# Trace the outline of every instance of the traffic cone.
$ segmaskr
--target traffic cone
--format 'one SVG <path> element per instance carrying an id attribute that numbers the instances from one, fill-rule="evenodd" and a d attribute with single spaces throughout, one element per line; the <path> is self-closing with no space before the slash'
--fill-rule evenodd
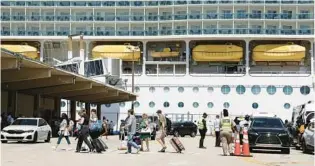
<path id="1" fill-rule="evenodd" d="M 236 136 L 234 148 L 234 156 L 240 156 L 241 154 L 240 148 L 241 150 L 240 146 L 240 142 L 239 133 L 238 132 L 234 133 L 236 134 Z"/>
<path id="2" fill-rule="evenodd" d="M 249 144 L 248 137 L 248 133 L 246 127 L 243 131 L 243 140 L 242 151 L 243 157 L 252 157 L 252 155 L 250 155 Z"/>

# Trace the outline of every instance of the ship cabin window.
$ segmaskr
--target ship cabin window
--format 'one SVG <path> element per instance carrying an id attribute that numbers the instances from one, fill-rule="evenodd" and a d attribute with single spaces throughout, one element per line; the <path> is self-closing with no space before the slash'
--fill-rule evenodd
<path id="1" fill-rule="evenodd" d="M 178 105 L 179 108 L 183 108 L 184 107 L 184 103 L 183 102 L 179 102 Z"/>
<path id="2" fill-rule="evenodd" d="M 308 95 L 310 92 L 310 87 L 308 86 L 302 86 L 300 89 L 301 94 L 306 95 Z"/>
<path id="3" fill-rule="evenodd" d="M 85 72 L 84 72 L 87 77 L 93 76 L 104 75 L 104 70 L 102 60 L 92 60 L 94 61 L 89 61 L 84 63 Z"/>
<path id="4" fill-rule="evenodd" d="M 210 94 L 211 93 L 214 91 L 214 88 L 212 87 L 208 87 L 207 90 Z"/>
<path id="5" fill-rule="evenodd" d="M 253 87 L 252 85 L 251 91 L 254 95 L 258 95 L 261 91 L 261 89 L 259 85 L 254 85 Z"/>
<path id="6" fill-rule="evenodd" d="M 184 92 L 184 88 L 183 87 L 179 87 L 178 90 L 179 93 L 183 93 Z"/>
<path id="7" fill-rule="evenodd" d="M 222 94 L 226 94 L 225 95 L 229 94 L 231 89 L 230 88 L 228 85 L 223 85 L 221 88 L 221 90 Z"/>
<path id="8" fill-rule="evenodd" d="M 66 106 L 66 102 L 65 101 L 61 101 L 61 107 L 65 107 Z"/>
<path id="9" fill-rule="evenodd" d="M 230 105 L 229 102 L 224 102 L 223 107 L 227 109 L 231 106 Z"/>
<path id="10" fill-rule="evenodd" d="M 293 92 L 293 88 L 290 86 L 284 86 L 283 89 L 283 93 L 286 95 L 291 95 Z"/>
<path id="11" fill-rule="evenodd" d="M 256 103 L 252 103 L 252 107 L 253 109 L 257 109 L 259 105 L 257 104 L 259 103 L 254 102 Z"/>
<path id="12" fill-rule="evenodd" d="M 168 102 L 164 102 L 163 105 L 166 109 L 167 108 L 170 106 L 170 103 Z"/>
<path id="13" fill-rule="evenodd" d="M 193 106 L 194 108 L 198 108 L 199 107 L 199 103 L 197 102 L 193 102 Z"/>
<path id="14" fill-rule="evenodd" d="M 152 94 L 153 93 L 155 92 L 155 88 L 154 87 L 150 87 L 149 90 Z"/>
<path id="15" fill-rule="evenodd" d="M 150 108 L 154 108 L 155 106 L 155 104 L 152 100 L 150 103 L 149 101 L 149 106 Z"/>
<path id="16" fill-rule="evenodd" d="M 164 87 L 164 92 L 166 92 L 166 93 L 170 91 L 170 88 L 168 87 Z"/>
<path id="17" fill-rule="evenodd" d="M 213 102 L 208 102 L 207 105 L 208 108 L 213 108 L 214 105 Z"/>
<path id="18" fill-rule="evenodd" d="M 136 86 L 138 87 L 135 87 L 135 92 L 140 92 L 140 87 Z"/>
<path id="19" fill-rule="evenodd" d="M 140 106 L 140 103 L 137 101 L 133 103 L 134 107 L 136 108 Z"/>
<path id="20" fill-rule="evenodd" d="M 284 106 L 285 109 L 290 109 L 291 107 L 292 106 L 288 103 L 285 103 Z"/>
<path id="21" fill-rule="evenodd" d="M 244 94 L 246 90 L 245 86 L 241 85 L 238 85 L 236 88 L 237 93 L 241 95 L 242 94 Z"/>
<path id="22" fill-rule="evenodd" d="M 267 93 L 270 95 L 274 95 L 275 94 L 277 90 L 275 86 L 271 85 L 267 87 Z"/>
<path id="23" fill-rule="evenodd" d="M 197 87 L 193 87 L 193 91 L 194 93 L 198 93 L 199 92 L 199 88 Z"/>
<path id="24" fill-rule="evenodd" d="M 111 104 L 106 104 L 104 105 L 108 108 L 111 107 Z"/>

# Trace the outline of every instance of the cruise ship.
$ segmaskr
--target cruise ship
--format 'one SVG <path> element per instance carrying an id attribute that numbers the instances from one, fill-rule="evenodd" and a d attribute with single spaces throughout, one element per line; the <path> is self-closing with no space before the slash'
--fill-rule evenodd
<path id="1" fill-rule="evenodd" d="M 283 119 L 290 119 L 293 107 L 314 100 L 314 86 L 313 82 L 314 72 L 314 0 L 161 0 L 139 1 L 135 0 L 77 1 L 56 0 L 42 1 L 30 0 L 26 1 L 16 0 L 1 0 L 1 47 L 50 64 L 55 65 L 74 72 L 84 69 L 80 74 L 116 85 L 131 91 L 134 79 L 134 92 L 138 94 L 137 100 L 132 103 L 137 114 L 146 113 L 153 115 L 159 108 L 174 121 L 198 119 L 204 111 L 213 117 L 218 114 L 225 108 L 229 110 L 232 115 L 243 115 L 258 112 L 266 112 L 275 114 Z M 102 114 L 111 120 L 116 122 L 123 118 L 131 107 L 131 102 L 102 105 Z M 63 112 L 68 112 L 69 101 L 63 99 L 61 105 Z M 84 107 L 84 103 L 77 102 L 78 109 Z"/>

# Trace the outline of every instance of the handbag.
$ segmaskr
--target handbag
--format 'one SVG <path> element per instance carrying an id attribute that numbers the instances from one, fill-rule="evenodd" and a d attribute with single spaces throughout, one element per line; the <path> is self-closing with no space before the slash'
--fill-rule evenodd
<path id="1" fill-rule="evenodd" d="M 148 126 L 147 128 L 142 128 L 140 131 L 141 134 L 147 134 L 147 133 L 151 134 L 151 130 Z"/>

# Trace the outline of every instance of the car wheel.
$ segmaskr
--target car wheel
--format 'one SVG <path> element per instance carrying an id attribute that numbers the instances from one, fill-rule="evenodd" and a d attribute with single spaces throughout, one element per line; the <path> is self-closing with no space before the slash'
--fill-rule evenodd
<path id="1" fill-rule="evenodd" d="M 47 136 L 47 140 L 46 138 L 45 142 L 49 143 L 51 138 L 51 136 L 50 132 L 48 132 Z"/>
<path id="2" fill-rule="evenodd" d="M 197 136 L 196 135 L 196 132 L 192 131 L 194 132 L 191 132 L 190 136 L 193 137 Z"/>
<path id="3" fill-rule="evenodd" d="M 250 152 L 252 153 L 253 152 L 253 148 L 249 148 Z"/>
<path id="4" fill-rule="evenodd" d="M 179 132 L 177 131 L 175 131 L 174 134 L 175 137 L 179 137 Z"/>
<path id="5" fill-rule="evenodd" d="M 285 154 L 290 154 L 290 148 L 285 148 L 287 149 L 282 149 L 281 152 Z"/>
<path id="6" fill-rule="evenodd" d="M 38 135 L 36 131 L 34 134 L 33 141 L 31 142 L 36 143 L 37 141 L 37 139 Z"/>
<path id="7" fill-rule="evenodd" d="M 181 135 L 181 137 L 185 137 L 185 135 Z"/>
<path id="8" fill-rule="evenodd" d="M 298 146 L 298 144 L 295 146 L 296 150 L 300 150 L 300 146 Z"/>
<path id="9" fill-rule="evenodd" d="M 5 140 L 1 141 L 1 143 L 8 143 L 6 142 L 8 141 Z"/>

